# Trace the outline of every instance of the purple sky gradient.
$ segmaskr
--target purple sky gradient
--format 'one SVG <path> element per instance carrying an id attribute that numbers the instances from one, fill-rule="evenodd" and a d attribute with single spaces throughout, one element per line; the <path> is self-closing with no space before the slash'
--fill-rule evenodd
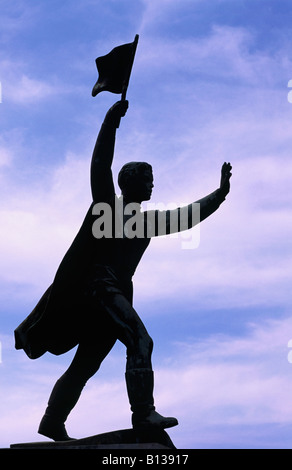
<path id="1" fill-rule="evenodd" d="M 200 226 L 198 249 L 182 249 L 182 239 L 153 239 L 135 275 L 135 306 L 154 339 L 157 411 L 178 417 L 180 425 L 169 432 L 178 448 L 289 448 L 292 422 L 292 366 L 288 359 L 288 343 L 292 336 L 291 303 L 291 253 L 292 105 L 288 100 L 288 83 L 292 76 L 291 29 L 291 4 L 287 1 L 147 1 L 97 2 L 46 2 L 41 0 L 33 2 L 0 0 L 4 27 L 0 34 L 0 79 L 2 87 L 0 153 L 1 360 L 0 421 L 0 447 L 8 447 L 12 442 L 44 440 L 37 433 L 37 427 L 53 384 L 69 364 L 74 351 L 58 358 L 48 354 L 36 361 L 30 361 L 22 352 L 14 350 L 13 329 L 25 318 L 52 280 L 59 263 L 75 235 L 90 203 L 89 166 L 92 149 L 105 112 L 120 97 L 105 92 L 93 99 L 91 89 L 96 80 L 95 57 L 107 53 L 115 46 L 133 40 L 137 32 L 140 38 L 128 92 L 129 109 L 117 132 L 116 153 L 113 167 L 115 178 L 120 167 L 129 160 L 149 161 L 154 171 L 153 203 L 190 204 L 219 187 L 221 164 L 229 160 L 233 166 L 230 194 L 217 212 Z M 90 382 L 68 422 L 68 432 L 78 437 L 130 426 L 130 414 L 124 381 L 125 355 L 124 346 L 117 344 L 98 373 Z"/>

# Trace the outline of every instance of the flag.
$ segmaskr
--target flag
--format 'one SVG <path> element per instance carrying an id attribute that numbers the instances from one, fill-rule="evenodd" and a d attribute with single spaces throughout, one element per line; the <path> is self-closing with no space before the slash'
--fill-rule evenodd
<path id="1" fill-rule="evenodd" d="M 118 94 L 121 93 L 125 96 L 132 68 L 139 36 L 136 34 L 135 40 L 131 43 L 126 44 L 116 47 L 109 53 L 96 59 L 96 64 L 99 76 L 97 81 L 93 88 L 92 93 L 93 97 L 103 91 L 107 91 Z"/>

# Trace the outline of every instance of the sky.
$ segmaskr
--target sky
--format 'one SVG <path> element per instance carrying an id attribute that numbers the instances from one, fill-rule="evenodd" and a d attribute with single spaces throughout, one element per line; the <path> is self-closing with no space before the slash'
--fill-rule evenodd
<path id="1" fill-rule="evenodd" d="M 155 402 L 158 413 L 178 417 L 179 426 L 168 430 L 177 449 L 251 449 L 292 448 L 292 376 L 291 255 L 292 101 L 290 93 L 292 75 L 291 24 L 292 6 L 289 0 L 136 0 L 50 0 L 0 0 L 1 29 L 0 34 L 0 219 L 1 223 L 0 242 L 0 447 L 8 447 L 12 443 L 45 440 L 36 432 L 54 383 L 69 365 L 75 350 L 58 357 L 48 353 L 36 360 L 29 359 L 24 352 L 15 350 L 13 331 L 30 312 L 53 279 L 59 264 L 77 232 L 90 203 L 89 164 L 98 131 L 108 108 L 121 97 L 105 91 L 94 98 L 90 94 L 97 77 L 95 58 L 106 54 L 115 46 L 130 42 L 139 34 L 139 41 L 128 91 L 129 108 L 118 129 L 113 167 L 115 182 L 119 168 L 128 161 L 146 161 L 152 164 L 154 173 L 153 205 L 192 203 L 219 188 L 221 166 L 225 160 L 233 165 L 230 193 L 218 210 L 198 227 L 175 238 L 158 238 L 152 241 L 134 276 L 134 305 L 154 341 Z M 124 379 L 126 347 L 117 343 L 98 372 L 89 382 L 67 422 L 67 432 L 77 438 L 130 427 L 130 412 Z"/>

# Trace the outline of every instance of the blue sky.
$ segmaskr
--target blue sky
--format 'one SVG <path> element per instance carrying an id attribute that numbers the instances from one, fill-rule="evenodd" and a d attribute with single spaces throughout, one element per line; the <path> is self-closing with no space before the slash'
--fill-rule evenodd
<path id="1" fill-rule="evenodd" d="M 180 425 L 168 431 L 177 448 L 290 448 L 292 425 L 292 365 L 288 360 L 288 343 L 292 336 L 291 299 L 291 191 L 292 105 L 288 100 L 288 83 L 292 78 L 291 25 L 292 4 L 284 0 L 118 0 L 10 1 L 0 0 L 1 21 L 0 74 L 2 93 L 0 108 L 0 204 L 1 230 L 0 237 L 1 275 L 0 447 L 8 447 L 10 443 L 43 440 L 36 431 L 53 384 L 68 366 L 75 350 L 58 357 L 48 354 L 33 362 L 14 348 L 13 330 L 29 313 L 52 279 L 60 261 L 75 235 L 90 203 L 89 164 L 96 136 L 106 111 L 120 97 L 105 92 L 92 99 L 91 90 L 97 78 L 95 58 L 108 52 L 117 45 L 132 41 L 138 32 L 140 37 L 128 93 L 129 109 L 118 130 L 113 170 L 115 175 L 123 164 L 131 160 L 150 161 L 154 170 L 153 203 L 190 203 L 218 188 L 222 163 L 229 160 L 233 164 L 232 188 L 227 200 L 214 215 L 188 234 L 188 239 L 172 238 L 153 240 L 135 275 L 135 306 L 154 340 L 155 398 L 158 411 L 178 418 Z M 79 437 L 130 427 L 130 414 L 124 381 L 125 347 L 117 343 L 96 376 L 90 380 L 67 425 L 69 434 Z M 199 238 L 199 247 L 185 250 L 182 244 Z"/>

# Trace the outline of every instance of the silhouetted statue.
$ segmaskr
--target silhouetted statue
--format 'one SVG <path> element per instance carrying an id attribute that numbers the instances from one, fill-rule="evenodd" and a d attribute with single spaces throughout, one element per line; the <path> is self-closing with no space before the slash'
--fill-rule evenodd
<path id="1" fill-rule="evenodd" d="M 55 440 L 69 440 L 64 424 L 70 412 L 78 401 L 82 390 L 89 378 L 93 376 L 118 339 L 127 347 L 126 384 L 132 412 L 132 425 L 135 430 L 162 429 L 178 425 L 177 418 L 163 417 L 155 411 L 153 395 L 153 374 L 151 360 L 153 342 L 132 304 L 132 277 L 140 260 L 152 237 L 159 235 L 158 219 L 161 212 L 140 212 L 140 203 L 150 199 L 153 186 L 152 166 L 144 162 L 132 162 L 124 166 L 119 174 L 118 180 L 122 195 L 119 199 L 115 194 L 111 168 L 114 152 L 116 130 L 128 107 L 128 102 L 123 100 L 116 103 L 107 113 L 96 142 L 91 163 L 91 185 L 93 201 L 77 235 L 58 268 L 53 284 L 47 290 L 33 311 L 15 331 L 16 349 L 22 349 L 33 359 L 39 357 L 47 351 L 57 355 L 62 354 L 78 344 L 77 351 L 68 369 L 57 381 L 50 396 L 47 408 L 39 426 L 39 433 Z M 173 228 L 171 221 L 183 208 L 164 212 L 165 233 L 187 229 L 212 214 L 224 200 L 230 188 L 231 164 L 223 163 L 220 187 L 210 195 L 198 201 L 200 209 L 200 220 L 193 218 L 193 203 L 186 207 L 187 224 Z M 118 205 L 127 210 L 122 211 L 122 225 L 117 214 Z M 135 213 L 135 224 L 131 222 L 131 206 Z M 150 230 L 148 217 L 153 221 Z"/>

